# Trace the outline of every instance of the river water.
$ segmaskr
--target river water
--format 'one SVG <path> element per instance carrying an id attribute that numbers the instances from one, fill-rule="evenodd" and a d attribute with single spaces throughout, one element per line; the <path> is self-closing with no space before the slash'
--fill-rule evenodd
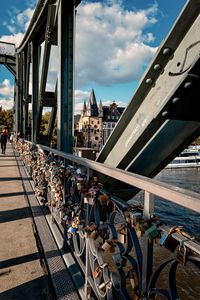
<path id="1" fill-rule="evenodd" d="M 155 203 L 155 208 L 156 212 L 160 215 L 161 219 L 171 226 L 172 225 L 180 225 L 184 226 L 185 231 L 193 235 L 200 241 L 200 215 L 192 211 L 175 204 L 166 201 L 161 199 L 157 199 Z M 200 193 L 200 169 L 196 168 L 190 169 L 165 169 L 156 176 L 155 179 L 176 186 L 193 191 Z M 200 202 L 200 195 L 199 200 Z"/>
<path id="2" fill-rule="evenodd" d="M 184 226 L 184 230 L 189 233 L 193 235 L 200 241 L 200 214 L 198 214 L 185 208 L 162 199 L 155 199 L 155 211 L 161 218 L 164 221 L 170 226 L 175 225 L 180 225 Z M 189 262 L 185 267 L 178 265 L 176 281 L 179 294 L 181 300 L 196 300 L 200 299 L 200 271 Z M 193 169 L 165 169 L 156 176 L 155 179 L 169 184 L 200 193 L 200 169 L 195 168 Z M 154 254 L 154 261 L 155 265 L 157 265 L 168 257 L 174 257 L 175 254 L 169 254 L 167 250 L 163 249 L 163 247 L 156 246 Z M 160 279 L 160 284 L 162 287 L 163 284 L 167 286 L 168 282 L 168 271 L 164 269 L 163 275 Z M 200 202 L 200 196 L 199 199 Z"/>
<path id="3" fill-rule="evenodd" d="M 155 212 L 160 218 L 163 221 L 170 226 L 183 226 L 184 231 L 194 236 L 199 243 L 200 241 L 200 215 L 190 210 L 173 203 L 157 197 L 155 200 Z M 200 300 L 200 270 L 198 269 L 192 264 L 188 262 L 185 267 L 180 264 L 178 266 L 176 274 L 176 282 L 180 300 Z M 200 169 L 195 168 L 193 169 L 165 169 L 158 174 L 155 178 L 156 180 L 189 190 L 200 193 Z M 164 248 L 156 244 L 154 245 L 153 270 L 155 271 L 159 265 L 168 259 L 176 257 L 176 252 L 172 253 Z M 156 286 L 162 288 L 168 288 L 169 268 L 165 267 L 160 276 Z M 144 194 L 140 191 L 131 202 L 143 204 Z M 159 296 L 155 299 L 164 299 Z M 141 239 L 141 245 L 143 244 Z M 199 200 L 200 202 L 200 195 Z"/>

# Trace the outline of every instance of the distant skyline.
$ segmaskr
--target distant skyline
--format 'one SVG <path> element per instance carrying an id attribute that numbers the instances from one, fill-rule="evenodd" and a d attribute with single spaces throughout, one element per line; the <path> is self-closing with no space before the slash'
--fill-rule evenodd
<path id="1" fill-rule="evenodd" d="M 166 1 L 160 0 L 115 0 L 93 1 L 81 1 L 77 9 L 76 40 L 76 54 L 75 63 L 76 67 L 75 80 L 75 112 L 78 113 L 82 107 L 84 99 L 88 99 L 90 93 L 93 87 L 98 103 L 101 98 L 104 106 L 110 103 L 114 100 L 119 106 L 126 106 L 131 99 L 138 84 L 138 82 L 144 71 L 153 57 L 158 47 L 170 30 L 177 17 L 183 8 L 187 1 L 185 0 L 170 0 Z M 0 40 L 14 43 L 18 46 L 23 37 L 24 33 L 27 28 L 35 8 L 38 1 L 34 0 L 30 1 L 18 0 L 8 0 L 1 3 L 0 18 Z M 13 103 L 14 82 L 14 78 L 5 67 L 0 65 L 0 105 L 7 109 L 12 107 Z M 52 65 L 52 72 L 51 77 L 56 76 L 56 68 Z"/>

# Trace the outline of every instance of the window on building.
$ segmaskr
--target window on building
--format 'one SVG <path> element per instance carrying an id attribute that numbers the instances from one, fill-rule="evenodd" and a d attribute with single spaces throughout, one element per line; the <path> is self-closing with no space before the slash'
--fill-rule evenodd
<path id="1" fill-rule="evenodd" d="M 93 122 L 95 121 L 91 121 L 91 124 L 95 123 Z"/>
<path id="2" fill-rule="evenodd" d="M 95 136 L 95 140 L 98 140 L 99 139 L 98 136 Z"/>

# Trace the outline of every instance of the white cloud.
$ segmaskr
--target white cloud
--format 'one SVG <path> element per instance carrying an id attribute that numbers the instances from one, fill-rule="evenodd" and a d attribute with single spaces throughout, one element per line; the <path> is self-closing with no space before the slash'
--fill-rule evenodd
<path id="1" fill-rule="evenodd" d="M 12 35 L 5 35 L 0 37 L 0 41 L 1 40 L 5 42 L 14 43 L 16 46 L 17 48 L 21 42 L 23 38 L 24 34 L 27 29 L 31 19 L 35 8 L 28 7 L 30 8 L 28 8 L 21 12 L 14 8 L 12 8 L 12 15 L 8 23 L 4 21 L 3 24 L 8 30 L 11 34 Z M 34 5 L 33 2 L 32 5 Z"/>
<path id="2" fill-rule="evenodd" d="M 15 47 L 19 46 L 19 45 L 21 42 L 23 38 L 24 34 L 25 33 L 18 32 L 18 33 L 10 35 L 5 35 L 0 37 L 0 40 L 4 42 L 13 43 L 17 46 Z"/>
<path id="3" fill-rule="evenodd" d="M 0 97 L 0 107 L 1 105 L 4 110 L 8 110 L 12 109 L 14 104 L 13 100 L 8 100 Z"/>
<path id="4" fill-rule="evenodd" d="M 148 64 L 156 50 L 157 49 L 149 45 L 154 39 L 153 33 L 147 31 L 148 26 L 151 26 L 157 22 L 156 18 L 157 8 L 156 4 L 146 10 L 130 11 L 124 9 L 121 1 L 107 1 L 107 5 L 101 2 L 80 4 L 78 7 L 77 21 L 76 54 L 76 83 L 78 88 L 92 82 L 104 85 L 110 85 L 119 83 L 128 82 L 139 79 L 144 70 L 144 65 Z"/>
<path id="5" fill-rule="evenodd" d="M 24 28 L 25 31 L 27 29 L 31 19 L 34 12 L 34 9 L 28 8 L 27 9 L 17 15 L 17 18 L 16 16 L 18 26 L 20 26 L 20 28 Z"/>
<path id="6" fill-rule="evenodd" d="M 12 97 L 13 97 L 14 90 L 14 86 L 12 86 L 9 79 L 3 79 L 5 80 L 1 83 L 0 84 L 0 95 L 2 95 L 9 98 Z"/>
<path id="7" fill-rule="evenodd" d="M 4 110 L 5 109 L 11 109 L 13 107 L 14 101 L 13 102 L 14 96 L 14 87 L 15 86 L 11 85 L 10 80 L 6 79 L 1 83 L 0 84 L 0 106 L 2 106 Z"/>

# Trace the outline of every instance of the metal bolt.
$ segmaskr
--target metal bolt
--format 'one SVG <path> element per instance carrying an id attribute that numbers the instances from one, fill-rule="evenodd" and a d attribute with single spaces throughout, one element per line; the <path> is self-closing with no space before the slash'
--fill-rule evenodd
<path id="1" fill-rule="evenodd" d="M 184 84 L 184 88 L 188 88 L 192 86 L 192 82 L 187 82 Z"/>
<path id="2" fill-rule="evenodd" d="M 163 113 L 162 111 L 162 115 L 163 117 L 166 116 L 169 112 L 168 111 L 164 111 Z"/>
<path id="3" fill-rule="evenodd" d="M 163 55 L 167 55 L 170 54 L 171 50 L 170 48 L 165 48 L 163 51 Z"/>
<path id="4" fill-rule="evenodd" d="M 156 71 L 161 69 L 161 65 L 159 64 L 155 64 L 153 68 L 154 68 L 155 72 Z"/>
<path id="5" fill-rule="evenodd" d="M 151 85 L 153 82 L 152 78 L 147 78 L 146 81 L 147 84 Z"/>
<path id="6" fill-rule="evenodd" d="M 172 103 L 174 103 L 174 104 L 178 102 L 180 99 L 179 97 L 176 97 L 172 99 Z"/>

